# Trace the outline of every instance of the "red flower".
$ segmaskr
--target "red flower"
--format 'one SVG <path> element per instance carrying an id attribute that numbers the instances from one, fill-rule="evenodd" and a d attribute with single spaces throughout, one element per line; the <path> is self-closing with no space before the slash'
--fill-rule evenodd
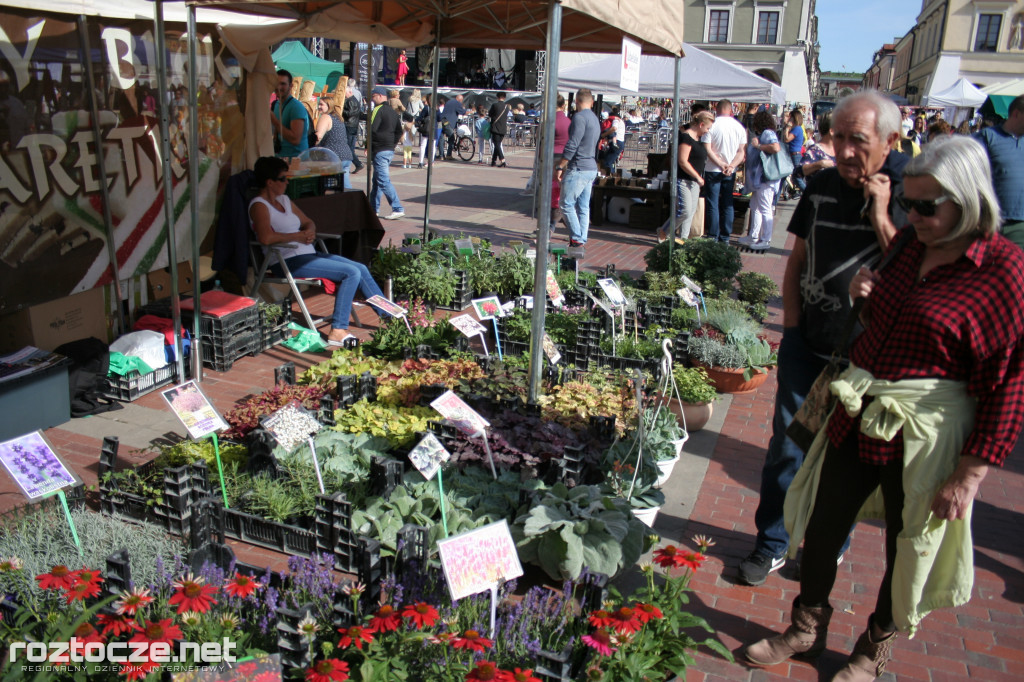
<path id="1" fill-rule="evenodd" d="M 660 619 L 664 616 L 658 607 L 644 603 L 637 603 L 634 610 L 635 614 L 642 624 L 652 620 Z"/>
<path id="2" fill-rule="evenodd" d="M 677 558 L 678 565 L 687 567 L 692 571 L 698 570 L 705 559 L 706 561 L 706 556 L 702 554 L 694 552 L 686 552 L 681 558 Z"/>
<path id="3" fill-rule="evenodd" d="M 138 611 L 152 603 L 153 599 L 149 594 L 149 589 L 137 588 L 122 594 L 121 598 L 114 602 L 113 607 L 119 615 L 135 616 Z"/>
<path id="4" fill-rule="evenodd" d="M 280 672 L 268 671 L 263 671 L 254 678 L 253 682 L 280 682 L 282 678 Z"/>
<path id="5" fill-rule="evenodd" d="M 399 616 L 391 605 L 385 605 L 380 607 L 370 622 L 368 627 L 376 632 L 387 632 L 397 630 L 401 622 Z"/>
<path id="6" fill-rule="evenodd" d="M 588 618 L 591 625 L 596 628 L 602 628 L 611 626 L 613 622 L 608 611 L 602 609 L 592 612 Z"/>
<path id="7" fill-rule="evenodd" d="M 238 666 L 238 673 L 244 676 L 248 676 L 252 674 L 258 670 L 259 665 L 253 662 L 248 662 L 242 664 Z"/>
<path id="8" fill-rule="evenodd" d="M 36 579 L 40 588 L 45 590 L 54 589 L 68 589 L 74 584 L 75 576 L 65 565 L 57 565 L 52 567 L 49 573 L 37 575 Z"/>
<path id="9" fill-rule="evenodd" d="M 86 583 L 98 586 L 102 584 L 104 580 L 100 572 L 96 570 L 85 568 L 79 570 L 72 573 L 75 583 Z"/>
<path id="10" fill-rule="evenodd" d="M 480 661 L 469 673 L 466 678 L 466 682 L 475 681 L 488 681 L 507 682 L 509 673 L 498 668 L 497 664 L 487 661 Z"/>
<path id="11" fill-rule="evenodd" d="M 65 594 L 69 603 L 87 598 L 95 597 L 101 592 L 101 588 L 99 584 L 94 582 L 76 582 L 71 587 L 66 590 Z"/>
<path id="12" fill-rule="evenodd" d="M 585 635 L 581 638 L 583 642 L 595 650 L 599 654 L 603 656 L 611 656 L 616 650 L 611 644 L 611 637 L 609 632 L 605 629 L 597 629 L 590 635 Z"/>
<path id="13" fill-rule="evenodd" d="M 347 648 L 354 643 L 356 648 L 361 650 L 364 642 L 368 644 L 373 642 L 373 637 L 374 629 L 367 627 L 358 625 L 354 625 L 347 628 L 338 629 L 343 635 L 339 643 L 340 648 Z"/>
<path id="14" fill-rule="evenodd" d="M 654 551 L 654 562 L 665 568 L 680 567 L 687 567 L 694 571 L 700 568 L 700 564 L 707 558 L 703 554 L 692 552 L 685 552 L 674 546 L 670 545 Z"/>
<path id="15" fill-rule="evenodd" d="M 418 602 L 418 603 L 404 607 L 401 615 L 405 618 L 412 620 L 418 629 L 433 626 L 439 617 L 438 611 L 432 606 L 424 602 Z"/>
<path id="16" fill-rule="evenodd" d="M 135 621 L 120 615 L 115 615 L 99 614 L 97 617 L 98 623 L 102 628 L 102 635 L 117 637 L 128 632 L 137 631 L 141 629 Z"/>
<path id="17" fill-rule="evenodd" d="M 178 605 L 177 613 L 180 614 L 189 611 L 194 611 L 198 613 L 206 613 L 212 605 L 218 602 L 210 596 L 216 593 L 216 588 L 204 584 L 203 579 L 193 577 L 191 573 L 175 582 L 174 586 L 178 591 L 167 600 L 169 605 Z"/>
<path id="18" fill-rule="evenodd" d="M 457 649 L 468 649 L 472 651 L 479 652 L 494 645 L 493 642 L 486 638 L 482 637 L 478 631 L 472 629 L 468 629 L 454 639 L 453 643 L 453 647 Z"/>
<path id="19" fill-rule="evenodd" d="M 173 644 L 174 640 L 179 640 L 183 638 L 183 634 L 180 628 L 176 624 L 175 626 L 170 618 L 157 621 L 146 621 L 145 626 L 128 641 L 135 642 L 165 642 L 169 644 Z"/>
<path id="20" fill-rule="evenodd" d="M 626 607 L 621 607 L 614 612 L 610 616 L 612 622 L 611 625 L 616 632 L 623 633 L 628 633 L 635 632 L 641 629 L 642 625 L 641 621 L 636 614 L 633 608 Z"/>
<path id="21" fill-rule="evenodd" d="M 348 664 L 337 659 L 329 659 L 320 660 L 305 672 L 305 680 L 308 682 L 342 682 L 349 679 L 348 672 L 349 668 Z"/>
<path id="22" fill-rule="evenodd" d="M 541 682 L 541 680 L 533 675 L 533 670 L 529 669 L 523 670 L 517 667 L 510 673 L 508 678 L 509 682 Z"/>
<path id="23" fill-rule="evenodd" d="M 96 629 L 91 623 L 83 623 L 75 629 L 73 634 L 78 640 L 84 644 L 86 644 L 94 642 L 105 643 L 105 639 Z"/>
<path id="24" fill-rule="evenodd" d="M 131 663 L 121 666 L 120 673 L 125 676 L 127 680 L 131 681 L 138 680 L 144 680 L 151 672 L 160 668 L 160 664 L 150 661 L 145 662 Z"/>
<path id="25" fill-rule="evenodd" d="M 262 585 L 250 576 L 246 576 L 236 572 L 235 578 L 226 582 L 224 586 L 225 591 L 229 596 L 244 598 L 249 596 Z"/>

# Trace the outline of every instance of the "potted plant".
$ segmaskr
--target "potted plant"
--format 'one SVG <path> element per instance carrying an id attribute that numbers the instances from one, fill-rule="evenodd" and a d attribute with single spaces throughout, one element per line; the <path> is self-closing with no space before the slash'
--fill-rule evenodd
<path id="1" fill-rule="evenodd" d="M 713 386 L 706 370 L 701 367 L 684 367 L 680 365 L 673 368 L 673 377 L 675 381 L 675 388 L 678 392 L 679 401 L 672 400 L 672 396 L 669 396 L 668 404 L 673 413 L 684 420 L 682 425 L 690 432 L 697 431 L 703 428 L 711 418 L 713 411 L 713 403 L 717 396 L 717 392 Z"/>
<path id="2" fill-rule="evenodd" d="M 603 456 L 601 469 L 606 472 L 604 483 L 600 486 L 603 492 L 625 500 L 632 508 L 634 516 L 651 528 L 665 499 L 665 495 L 658 487 L 660 472 L 653 452 L 647 448 L 648 438 L 646 433 L 642 441 L 637 431 L 630 431 L 613 443 Z M 659 440 L 656 435 L 653 441 Z M 674 452 L 675 446 L 671 446 Z"/>
<path id="3" fill-rule="evenodd" d="M 716 390 L 721 393 L 745 394 L 753 392 L 766 381 L 768 370 L 777 364 L 777 355 L 768 342 L 762 339 L 734 344 L 727 343 L 711 336 L 692 336 L 689 342 L 688 352 L 691 362 L 706 371 Z"/>
<path id="4" fill-rule="evenodd" d="M 643 446 L 645 451 L 650 454 L 658 468 L 659 473 L 655 486 L 660 488 L 666 483 L 681 456 L 683 446 L 688 438 L 687 431 L 679 426 L 679 421 L 674 413 L 662 406 L 655 408 L 648 408 L 644 410 L 644 439 Z"/>

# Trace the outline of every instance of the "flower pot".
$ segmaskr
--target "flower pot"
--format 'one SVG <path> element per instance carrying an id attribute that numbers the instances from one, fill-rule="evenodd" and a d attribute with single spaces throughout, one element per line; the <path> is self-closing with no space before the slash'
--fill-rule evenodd
<path id="1" fill-rule="evenodd" d="M 744 378 L 744 369 L 737 369 L 708 366 L 694 361 L 694 365 L 705 369 L 712 383 L 719 393 L 743 394 L 752 393 L 767 380 L 767 373 L 755 373 L 749 381 Z"/>
<path id="2" fill-rule="evenodd" d="M 694 403 L 682 402 L 682 407 L 680 410 L 680 404 L 678 400 L 673 399 L 668 401 L 668 407 L 679 419 L 680 426 L 683 426 L 687 432 L 693 432 L 701 430 L 709 421 L 713 412 L 713 402 Z"/>
<path id="3" fill-rule="evenodd" d="M 649 527 L 653 527 L 656 518 L 660 510 L 660 506 L 647 508 L 633 508 L 632 511 L 635 517 Z"/>
<path id="4" fill-rule="evenodd" d="M 657 464 L 659 471 L 659 475 L 655 486 L 660 488 L 662 486 L 667 482 L 670 477 L 674 467 L 680 458 L 679 453 L 676 456 L 668 460 L 658 461 Z"/>

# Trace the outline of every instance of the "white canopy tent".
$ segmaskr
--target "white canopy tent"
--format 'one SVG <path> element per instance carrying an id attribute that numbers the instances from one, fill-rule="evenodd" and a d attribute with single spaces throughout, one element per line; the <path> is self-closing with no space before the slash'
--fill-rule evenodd
<path id="1" fill-rule="evenodd" d="M 983 104 L 987 95 L 964 78 L 960 78 L 953 84 L 944 90 L 925 96 L 922 100 L 922 105 L 933 107 L 960 108 L 977 108 Z"/>
<path id="2" fill-rule="evenodd" d="M 804 53 L 801 49 L 786 49 L 783 65 L 783 72 L 781 76 L 782 87 L 787 96 L 787 102 L 800 104 L 811 105 L 811 101 L 807 73 L 807 66 Z"/>
<path id="3" fill-rule="evenodd" d="M 724 98 L 746 101 L 762 101 L 785 105 L 786 92 L 777 85 L 727 61 L 700 50 L 688 44 L 684 44 L 685 56 L 681 59 L 680 96 L 685 99 L 718 100 Z M 621 59 L 618 54 L 569 53 L 561 53 L 566 65 L 559 65 L 559 89 L 575 90 L 583 87 L 608 95 L 631 95 L 636 94 L 619 86 Z M 673 97 L 674 58 L 643 54 L 640 66 L 640 95 L 668 98 Z"/>

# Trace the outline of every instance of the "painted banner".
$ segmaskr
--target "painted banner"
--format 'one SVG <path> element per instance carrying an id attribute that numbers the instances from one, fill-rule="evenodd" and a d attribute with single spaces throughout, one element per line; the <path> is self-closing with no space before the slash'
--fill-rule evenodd
<path id="1" fill-rule="evenodd" d="M 523 572 L 506 520 L 502 520 L 438 542 L 438 550 L 452 599 L 456 600 L 488 589 L 494 584 L 520 577 Z"/>
<path id="2" fill-rule="evenodd" d="M 89 93 L 77 24 L 66 17 L 7 7 L 0 9 L 0 291 L 18 294 L 0 296 L 0 313 L 104 285 L 113 279 L 107 251 L 108 228 L 104 222 L 98 157 L 102 154 L 110 200 L 111 224 L 120 278 L 130 279 L 167 265 L 159 118 L 159 99 L 168 103 L 173 179 L 174 230 L 179 255 L 191 254 L 190 192 L 197 191 L 200 201 L 199 231 L 201 241 L 212 227 L 216 202 L 226 179 L 243 164 L 244 126 L 238 103 L 242 71 L 211 25 L 198 28 L 197 93 L 188 93 L 188 44 L 185 25 L 166 25 L 168 93 L 158 93 L 153 22 L 88 17 L 86 23 L 96 92 Z M 197 100 L 199 121 L 199 185 L 188 185 L 189 100 Z M 90 94 L 98 105 L 101 143 L 94 138 Z"/>

